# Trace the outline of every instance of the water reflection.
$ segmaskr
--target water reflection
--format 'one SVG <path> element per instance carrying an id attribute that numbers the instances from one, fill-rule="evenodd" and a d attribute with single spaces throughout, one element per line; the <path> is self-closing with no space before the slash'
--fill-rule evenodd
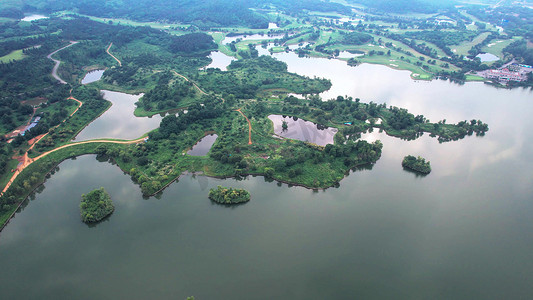
<path id="1" fill-rule="evenodd" d="M 203 156 L 207 155 L 207 154 L 218 137 L 219 136 L 215 134 L 211 134 L 204 137 L 187 152 L 187 154 L 194 156 Z"/>
<path id="2" fill-rule="evenodd" d="M 489 62 L 498 61 L 500 58 L 497 56 L 493 54 L 489 53 L 482 53 L 475 56 L 481 59 L 481 62 Z"/>
<path id="3" fill-rule="evenodd" d="M 92 70 L 87 73 L 82 80 L 81 83 L 85 85 L 93 82 L 99 81 L 103 75 L 105 71 L 106 70 Z"/>
<path id="4" fill-rule="evenodd" d="M 283 137 L 312 143 L 318 145 L 323 146 L 334 143 L 333 137 L 337 133 L 338 129 L 323 126 L 294 117 L 290 117 L 278 115 L 269 115 L 268 118 L 274 123 L 274 133 Z M 283 123 L 286 122 L 287 128 L 283 128 Z"/>
<path id="5" fill-rule="evenodd" d="M 215 51 L 211 52 L 210 57 L 212 60 L 211 64 L 210 64 L 205 68 L 218 68 L 223 71 L 226 71 L 228 66 L 232 63 L 231 62 L 235 60 L 235 58 L 218 51 Z"/>
<path id="6" fill-rule="evenodd" d="M 29 15 L 25 15 L 25 17 L 20 21 L 24 21 L 29 22 L 37 20 L 49 18 L 47 16 L 39 14 L 27 14 Z"/>
<path id="7" fill-rule="evenodd" d="M 112 103 L 112 106 L 101 116 L 91 123 L 84 129 L 80 133 L 75 140 L 80 141 L 101 138 L 132 139 L 139 138 L 144 134 L 159 127 L 162 117 L 161 115 L 155 115 L 151 118 L 134 116 L 135 104 L 142 95 L 132 95 L 123 93 L 103 90 L 104 98 Z"/>

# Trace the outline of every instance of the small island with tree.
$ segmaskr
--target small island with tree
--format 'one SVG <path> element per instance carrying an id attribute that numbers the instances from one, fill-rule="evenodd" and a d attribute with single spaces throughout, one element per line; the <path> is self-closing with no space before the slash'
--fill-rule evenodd
<path id="1" fill-rule="evenodd" d="M 219 185 L 216 189 L 214 188 L 210 189 L 209 195 L 209 199 L 217 203 L 222 204 L 230 205 L 231 204 L 237 204 L 244 203 L 250 201 L 251 197 L 249 192 L 243 189 L 237 189 L 225 187 Z"/>
<path id="2" fill-rule="evenodd" d="M 82 194 L 82 199 L 80 205 L 80 211 L 83 222 L 88 223 L 94 223 L 100 221 L 109 215 L 114 211 L 114 206 L 109 195 L 103 187 L 92 191 L 87 194 Z"/>
<path id="3" fill-rule="evenodd" d="M 424 174 L 428 174 L 432 171 L 431 170 L 430 162 L 419 156 L 418 157 L 418 158 L 411 155 L 407 155 L 409 156 L 405 156 L 402 162 L 402 166 L 405 168 Z"/>

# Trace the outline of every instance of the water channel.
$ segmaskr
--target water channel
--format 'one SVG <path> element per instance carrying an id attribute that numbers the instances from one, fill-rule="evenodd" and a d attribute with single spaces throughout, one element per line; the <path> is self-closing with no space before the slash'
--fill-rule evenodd
<path id="1" fill-rule="evenodd" d="M 406 108 L 435 121 L 445 118 L 449 123 L 467 119 L 480 119 L 489 124 L 490 130 L 485 137 L 471 136 L 459 141 L 441 144 L 427 134 L 414 141 L 404 141 L 376 131 L 362 135 L 367 140 L 380 139 L 384 145 L 382 157 L 372 168 L 352 172 L 337 187 L 318 192 L 266 181 L 261 177 L 250 177 L 242 181 L 213 179 L 200 176 L 185 175 L 156 198 L 143 199 L 139 188 L 115 166 L 105 162 L 98 163 L 92 155 L 63 162 L 44 187 L 0 234 L 0 290 L 4 299 L 33 299 L 38 298 L 71 299 L 163 298 L 182 299 L 192 295 L 199 299 L 266 299 L 281 298 L 306 299 L 528 299 L 533 293 L 533 218 L 533 130 L 533 93 L 526 89 L 499 89 L 480 83 L 455 84 L 443 81 L 413 81 L 408 72 L 367 64 L 353 68 L 338 60 L 299 58 L 291 52 L 273 55 L 288 63 L 290 71 L 309 76 L 325 77 L 332 80 L 333 88 L 321 95 L 326 99 L 340 94 Z M 116 212 L 105 222 L 91 228 L 79 221 L 79 203 L 81 194 L 102 186 L 108 190 L 116 206 Z M 230 208 L 211 204 L 207 197 L 208 189 L 220 185 L 247 188 L 253 198 L 248 204 Z M 401 159 L 407 154 L 420 155 L 431 161 L 433 172 L 424 178 L 401 169 Z M 99 129 L 106 132 L 120 122 L 120 118 Z"/>

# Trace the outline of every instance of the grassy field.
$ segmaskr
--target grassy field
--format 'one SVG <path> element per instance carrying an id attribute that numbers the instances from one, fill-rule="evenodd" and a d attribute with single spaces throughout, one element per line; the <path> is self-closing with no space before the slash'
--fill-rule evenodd
<path id="1" fill-rule="evenodd" d="M 26 57 L 22 50 L 15 50 L 9 54 L 2 57 L 0 57 L 0 62 L 4 63 L 8 63 L 12 61 L 15 61 L 24 59 Z"/>
<path id="2" fill-rule="evenodd" d="M 474 46 L 477 45 L 486 39 L 490 34 L 490 32 L 484 32 L 479 35 L 475 37 L 472 41 L 467 41 L 463 42 L 458 45 L 449 46 L 456 54 L 461 55 L 468 55 L 468 51 Z"/>
<path id="3" fill-rule="evenodd" d="M 515 41 L 519 39 L 515 37 L 516 38 L 505 40 L 499 40 L 493 41 L 486 46 L 482 48 L 482 51 L 493 54 L 501 58 L 503 58 L 503 49 Z"/>

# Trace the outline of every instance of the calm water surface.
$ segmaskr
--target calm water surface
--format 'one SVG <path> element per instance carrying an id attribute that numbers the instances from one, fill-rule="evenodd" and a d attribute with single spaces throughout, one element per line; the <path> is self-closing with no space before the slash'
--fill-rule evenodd
<path id="1" fill-rule="evenodd" d="M 335 128 L 323 127 L 318 126 L 315 123 L 296 118 L 290 116 L 272 115 L 267 116 L 273 123 L 274 129 L 274 133 L 285 138 L 294 139 L 311 143 L 322 146 L 335 143 L 334 142 L 333 136 L 339 131 Z M 283 129 L 283 121 L 287 122 L 287 129 Z"/>
<path id="2" fill-rule="evenodd" d="M 24 21 L 29 22 L 37 20 L 49 18 L 47 16 L 39 14 L 27 14 L 29 15 L 25 15 L 25 17 L 20 21 Z"/>
<path id="3" fill-rule="evenodd" d="M 160 115 L 155 115 L 150 118 L 146 117 L 134 117 L 135 104 L 142 95 L 132 95 L 123 93 L 103 90 L 104 98 L 112 103 L 110 109 L 80 132 L 80 134 L 76 137 L 76 141 L 80 141 L 101 138 L 132 139 L 139 138 L 144 134 L 154 129 L 158 128 L 162 118 Z"/>
<path id="4" fill-rule="evenodd" d="M 59 171 L 45 183 L 45 188 L 0 234 L 0 291 L 4 299 L 80 299 L 155 298 L 184 299 L 192 294 L 198 299 L 526 299 L 533 295 L 533 160 L 533 118 L 533 92 L 523 89 L 504 90 L 477 83 L 469 83 L 462 86 L 443 81 L 417 82 L 410 79 L 409 73 L 367 64 L 352 68 L 337 60 L 299 59 L 290 53 L 276 56 L 288 62 L 290 71 L 306 75 L 330 78 L 333 83 L 332 91 L 322 94 L 326 98 L 340 94 L 407 108 L 415 114 L 422 114 L 434 121 L 444 118 L 449 122 L 475 118 L 488 123 L 491 129 L 485 137 L 471 136 L 459 141 L 442 144 L 426 135 L 414 141 L 403 141 L 375 131 L 364 135 L 367 140 L 380 139 L 384 145 L 382 157 L 372 169 L 353 172 L 341 182 L 340 187 L 317 192 L 266 181 L 260 177 L 239 181 L 185 176 L 165 190 L 160 198 L 142 199 L 139 188 L 114 165 L 97 162 L 92 155 L 61 163 Z M 101 186 L 108 190 L 116 206 L 116 211 L 108 220 L 94 227 L 88 227 L 79 220 L 80 195 Z M 247 188 L 253 199 L 247 204 L 230 208 L 211 204 L 207 197 L 208 189 L 220 185 Z M 420 155 L 431 161 L 433 172 L 424 178 L 402 170 L 401 159 L 407 154 Z"/>
<path id="5" fill-rule="evenodd" d="M 207 155 L 207 154 L 218 137 L 219 136 L 215 134 L 211 134 L 202 138 L 197 144 L 192 147 L 193 148 L 186 153 L 193 156 L 203 156 Z"/>
<path id="6" fill-rule="evenodd" d="M 83 85 L 98 81 L 101 79 L 105 71 L 106 70 L 95 70 L 88 72 L 84 77 L 81 82 Z"/>
<path id="7" fill-rule="evenodd" d="M 212 60 L 211 64 L 210 64 L 205 68 L 218 68 L 223 71 L 226 71 L 228 67 L 235 58 L 218 51 L 215 51 L 211 52 L 210 57 Z"/>
<path id="8" fill-rule="evenodd" d="M 479 57 L 481 60 L 481 62 L 487 62 L 498 61 L 500 58 L 497 56 L 493 54 L 489 53 L 481 53 L 483 54 L 479 54 L 475 57 Z"/>

